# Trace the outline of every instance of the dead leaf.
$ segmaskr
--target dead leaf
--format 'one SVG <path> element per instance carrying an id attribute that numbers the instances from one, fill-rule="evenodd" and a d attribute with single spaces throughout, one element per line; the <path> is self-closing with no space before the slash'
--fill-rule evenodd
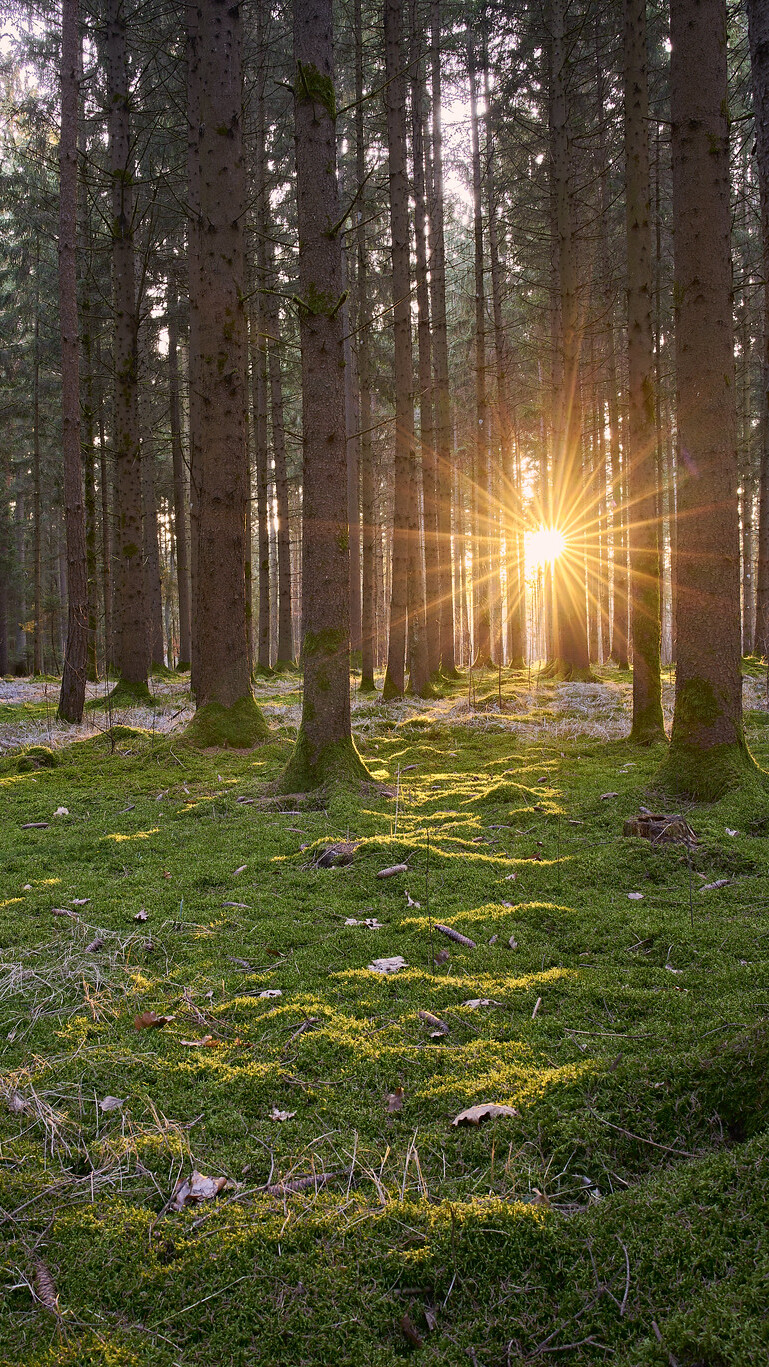
<path id="1" fill-rule="evenodd" d="M 601 800 L 603 801 L 615 798 L 619 795 L 617 791 L 611 791 L 601 795 Z"/>
<path id="2" fill-rule="evenodd" d="M 435 1307 L 430 1306 L 426 1306 L 424 1310 L 425 1319 L 430 1332 L 436 1332 L 438 1328 L 438 1322 L 437 1313 Z"/>
<path id="3" fill-rule="evenodd" d="M 59 916 L 63 916 L 72 919 L 79 919 L 77 913 L 65 908 L 55 907 L 52 910 L 52 914 Z"/>
<path id="4" fill-rule="evenodd" d="M 368 967 L 369 971 L 384 975 L 394 973 L 407 966 L 407 961 L 400 956 L 396 956 L 389 958 L 385 958 L 375 959 Z"/>
<path id="5" fill-rule="evenodd" d="M 162 874 L 163 878 L 169 880 L 171 879 L 172 875 L 170 871 L 164 871 Z"/>
<path id="6" fill-rule="evenodd" d="M 237 868 L 234 872 L 233 876 L 237 876 L 243 872 L 247 870 L 247 865 L 242 865 Z"/>
<path id="7" fill-rule="evenodd" d="M 509 939 L 508 944 L 511 949 L 514 950 L 518 948 L 518 943 L 513 935 Z"/>
<path id="8" fill-rule="evenodd" d="M 412 899 L 408 891 L 405 889 L 405 894 L 407 901 L 407 905 L 417 909 L 421 909 L 421 903 Z"/>
<path id="9" fill-rule="evenodd" d="M 258 998 L 263 999 L 276 998 L 282 996 L 282 990 L 273 988 L 264 990 L 258 993 Z"/>
<path id="10" fill-rule="evenodd" d="M 411 1320 L 408 1314 L 404 1314 L 400 1321 L 400 1328 L 405 1338 L 416 1348 L 420 1348 L 424 1347 L 424 1341 Z"/>
<path id="11" fill-rule="evenodd" d="M 189 1047 L 208 1047 L 220 1043 L 220 1041 L 215 1039 L 210 1033 L 200 1039 L 194 1040 L 181 1039 L 179 1042 L 182 1046 Z"/>
<path id="12" fill-rule="evenodd" d="M 379 879 L 386 879 L 408 871 L 408 864 L 398 864 L 393 866 L 385 868 L 377 872 L 376 877 Z"/>
<path id="13" fill-rule="evenodd" d="M 125 1099 L 121 1099 L 113 1096 L 108 1095 L 99 1102 L 99 1107 L 102 1112 L 110 1112 L 121 1108 L 125 1103 Z"/>
<path id="14" fill-rule="evenodd" d="M 218 1195 L 227 1184 L 227 1177 L 222 1177 L 214 1179 L 203 1175 L 194 1169 L 189 1178 L 178 1180 L 173 1195 L 171 1210 L 182 1211 L 188 1203 L 195 1204 L 202 1200 L 211 1199 Z"/>
<path id="15" fill-rule="evenodd" d="M 535 1187 L 533 1189 L 533 1199 L 531 1203 L 537 1206 L 551 1207 L 551 1203 L 549 1198 L 546 1193 Z"/>
<path id="16" fill-rule="evenodd" d="M 96 952 L 104 947 L 105 942 L 102 938 L 98 936 L 85 947 L 85 953 L 91 953 Z"/>
<path id="17" fill-rule="evenodd" d="M 440 949 L 435 955 L 435 962 L 437 965 L 441 965 L 449 961 L 450 957 L 450 952 L 446 949 Z"/>
<path id="18" fill-rule="evenodd" d="M 387 1110 L 390 1114 L 398 1112 L 402 1110 L 404 1101 L 404 1090 L 402 1086 L 398 1086 L 392 1093 L 388 1094 L 386 1099 L 387 1105 Z"/>
<path id="19" fill-rule="evenodd" d="M 28 1104 L 18 1091 L 11 1091 L 7 1098 L 7 1108 L 11 1114 L 18 1115 L 25 1113 L 29 1109 Z"/>
<path id="20" fill-rule="evenodd" d="M 135 922 L 139 922 L 141 923 L 146 922 L 148 918 L 148 914 L 145 909 L 141 909 L 138 913 L 135 914 L 133 918 Z"/>
<path id="21" fill-rule="evenodd" d="M 90 903 L 92 899 L 88 898 L 74 898 L 72 900 L 73 906 L 82 906 L 86 905 Z"/>
<path id="22" fill-rule="evenodd" d="M 381 929 L 385 927 L 374 917 L 361 920 L 351 917 L 347 917 L 344 923 L 346 926 L 365 927 L 371 929 Z"/>
<path id="23" fill-rule="evenodd" d="M 637 901 L 643 899 L 643 894 L 639 892 L 635 891 L 627 894 L 629 900 Z"/>
<path id="24" fill-rule="evenodd" d="M 439 1018 L 431 1013 L 420 1009 L 418 1013 L 420 1019 L 425 1025 L 434 1027 L 431 1033 L 431 1038 L 437 1038 L 450 1032 L 447 1024 Z"/>
<path id="25" fill-rule="evenodd" d="M 512 872 L 506 876 L 505 881 L 513 881 L 517 880 L 517 872 Z"/>
<path id="26" fill-rule="evenodd" d="M 727 886 L 732 881 L 729 879 L 723 878 L 725 879 L 719 879 L 711 883 L 703 885 L 699 890 L 701 892 L 718 889 Z"/>
<path id="27" fill-rule="evenodd" d="M 735 829 L 731 829 L 727 827 L 725 829 L 726 834 L 731 837 L 736 837 L 739 835 L 739 831 Z"/>
<path id="28" fill-rule="evenodd" d="M 273 1105 L 270 1114 L 270 1119 L 277 1122 L 283 1122 L 295 1117 L 296 1112 L 286 1111 L 282 1111 Z"/>
<path id="29" fill-rule="evenodd" d="M 66 807 L 60 806 L 54 811 L 53 816 L 68 816 L 70 811 Z"/>
<path id="30" fill-rule="evenodd" d="M 462 1006 L 474 1009 L 487 1006 L 501 1006 L 503 1004 L 492 999 L 484 998 L 482 999 L 470 999 L 462 1002 Z"/>
<path id="31" fill-rule="evenodd" d="M 494 934 L 488 941 L 488 945 L 490 946 L 496 943 L 498 939 L 498 935 Z"/>
<path id="32" fill-rule="evenodd" d="M 482 1103 L 471 1107 L 459 1113 L 451 1122 L 453 1127 L 465 1124 L 477 1126 L 483 1121 L 490 1118 L 507 1117 L 517 1117 L 519 1113 L 516 1108 L 496 1103 Z"/>
<path id="33" fill-rule="evenodd" d="M 233 901 L 224 901 L 221 906 L 225 907 L 243 909 L 249 909 L 247 904 L 242 903 Z"/>
<path id="34" fill-rule="evenodd" d="M 146 1010 L 135 1017 L 134 1023 L 135 1029 L 139 1030 L 153 1028 L 162 1028 L 174 1019 L 173 1015 L 157 1015 L 154 1010 Z"/>

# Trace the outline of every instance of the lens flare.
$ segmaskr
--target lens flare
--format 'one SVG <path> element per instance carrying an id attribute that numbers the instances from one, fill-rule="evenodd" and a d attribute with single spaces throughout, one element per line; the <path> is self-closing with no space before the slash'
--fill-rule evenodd
<path id="1" fill-rule="evenodd" d="M 541 526 L 535 531 L 527 532 L 525 536 L 525 555 L 527 568 L 535 570 L 557 559 L 565 549 L 565 537 L 558 528 Z"/>

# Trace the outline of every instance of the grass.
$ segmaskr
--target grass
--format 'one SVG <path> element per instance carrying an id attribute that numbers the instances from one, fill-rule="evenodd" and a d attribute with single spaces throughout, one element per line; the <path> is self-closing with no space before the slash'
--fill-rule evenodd
<path id="1" fill-rule="evenodd" d="M 19 772 L 15 754 L 1 760 L 0 1037 L 3 1052 L 0 1115 L 0 1363 L 164 1367 L 186 1364 L 394 1367 L 409 1358 L 426 1364 L 603 1363 L 728 1367 L 767 1362 L 766 1310 L 769 1126 L 766 882 L 769 818 L 750 791 L 686 813 L 699 838 L 693 853 L 621 837 L 623 818 L 637 811 L 660 758 L 616 738 L 627 691 L 611 670 L 599 718 L 595 686 L 547 684 L 535 692 L 524 673 L 503 680 L 503 715 L 489 675 L 470 713 L 462 679 L 438 702 L 356 707 L 356 744 L 384 787 L 311 804 L 261 800 L 290 754 L 297 685 L 274 678 L 259 685 L 273 739 L 251 751 L 195 752 L 178 736 L 124 731 L 59 747 L 59 766 Z M 168 1207 L 177 1181 L 195 1170 L 230 1182 L 220 1197 L 177 1212 Z M 495 1100 L 520 1112 L 475 1129 L 450 1125 L 462 1108 Z M 316 868 L 314 848 L 348 837 L 359 844 L 351 865 Z M 747 713 L 750 745 L 761 764 L 769 759 L 766 713 Z M 133 1018 L 147 1009 L 174 1017 L 163 1029 L 135 1030 Z M 397 954 L 408 962 L 398 974 L 377 976 L 366 965 Z M 467 949 L 434 930 L 435 920 L 477 941 Z M 418 1012 L 438 1015 L 450 1031 L 433 1040 Z M 50 1273 L 59 1302 L 46 1309 L 40 1262 Z M 403 861 L 409 872 L 381 881 L 376 871 Z M 383 929 L 344 924 L 376 917 Z M 399 1087 L 403 1108 L 387 1110 Z"/>

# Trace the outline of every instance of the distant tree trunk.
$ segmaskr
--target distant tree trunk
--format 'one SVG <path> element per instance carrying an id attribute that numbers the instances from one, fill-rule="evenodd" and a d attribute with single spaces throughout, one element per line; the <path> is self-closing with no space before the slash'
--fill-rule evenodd
<path id="1" fill-rule="evenodd" d="M 327 783 L 364 778 L 368 775 L 352 741 L 350 701 L 350 580 L 344 376 L 344 348 L 342 318 L 343 284 L 340 209 L 336 164 L 336 108 L 333 71 L 333 25 L 331 0 L 294 0 L 294 97 L 298 232 L 303 431 L 302 650 L 304 681 L 302 717 L 294 751 L 281 780 L 285 791 L 312 789 Z"/>
<path id="2" fill-rule="evenodd" d="M 473 211 L 475 323 L 474 328 L 475 360 L 475 421 L 472 445 L 473 553 L 473 662 L 476 667 L 483 668 L 492 666 L 490 584 L 491 512 L 489 434 L 486 363 L 483 214 L 479 118 L 477 107 L 477 73 L 474 37 L 468 40 L 468 74 L 470 89 L 470 111 Z"/>
<path id="3" fill-rule="evenodd" d="M 186 7 L 187 186 L 188 211 L 187 238 L 188 295 L 190 299 L 187 354 L 188 364 L 188 450 L 189 472 L 191 654 L 190 660 L 191 690 L 195 695 L 199 654 L 197 632 L 198 544 L 198 520 L 200 473 L 200 398 L 198 368 L 200 345 L 197 333 L 199 310 L 192 302 L 200 297 L 201 167 L 198 144 L 202 112 L 201 89 L 201 65 L 197 6 L 189 2 Z"/>
<path id="4" fill-rule="evenodd" d="M 61 99 L 59 251 L 59 307 L 60 311 L 64 485 L 68 580 L 68 609 L 67 642 L 58 711 L 62 720 L 78 723 L 82 721 L 85 697 L 87 653 L 88 599 L 85 534 L 85 516 L 80 441 L 79 344 L 76 267 L 77 195 L 78 74 L 80 49 L 78 0 L 62 0 Z"/>
<path id="5" fill-rule="evenodd" d="M 567 537 L 567 550 L 553 562 L 554 599 L 556 606 L 556 650 L 558 671 L 570 678 L 590 677 L 584 575 L 584 530 L 579 373 L 581 335 L 578 312 L 576 242 L 572 180 L 572 151 L 571 124 L 567 95 L 567 48 L 563 0 L 551 0 L 551 138 L 560 303 L 559 322 L 560 382 L 557 389 L 553 483 L 555 521 Z"/>
<path id="6" fill-rule="evenodd" d="M 42 499 L 40 421 L 40 383 L 39 318 L 40 303 L 39 294 L 39 238 L 36 242 L 36 269 L 33 380 L 33 497 L 34 623 L 33 671 L 40 676 L 44 671 L 44 652 L 42 592 Z"/>
<path id="7" fill-rule="evenodd" d="M 438 514 L 438 572 L 440 604 L 440 665 L 442 673 L 448 677 L 456 677 L 455 641 L 452 584 L 453 569 L 451 551 L 453 467 L 453 442 L 449 377 L 444 220 L 443 164 L 441 109 L 441 0 L 432 0 L 431 7 L 432 157 L 432 183 L 429 189 L 431 312 L 433 324 L 432 347 L 434 370 L 434 424 L 436 453 Z"/>
<path id="8" fill-rule="evenodd" d="M 375 558 L 375 487 L 371 431 L 373 420 L 369 334 L 371 322 L 371 309 L 368 294 L 368 253 L 364 201 L 358 208 L 356 231 L 357 272 L 356 277 L 356 331 L 359 396 L 362 527 L 361 673 L 360 692 L 375 692 L 377 578 Z M 356 156 L 356 181 L 359 188 L 363 186 L 366 173 L 365 164 L 366 145 L 364 124 L 362 0 L 355 0 L 354 34 L 355 38 L 356 104 L 355 118 Z"/>
<path id="9" fill-rule="evenodd" d="M 151 414 L 145 411 L 141 441 L 142 445 L 141 468 L 142 494 L 143 556 L 145 580 L 145 599 L 147 614 L 148 650 L 151 668 L 162 668 L 165 662 L 159 551 L 155 481 L 155 465 L 154 442 L 151 426 Z"/>
<path id="10" fill-rule="evenodd" d="M 253 310 L 251 320 L 251 370 L 256 490 L 258 590 L 257 655 L 256 663 L 259 671 L 267 674 L 270 670 L 271 621 L 270 616 L 270 560 L 268 506 L 269 485 L 268 476 L 268 406 L 267 353 L 263 315 Z"/>
<path id="11" fill-rule="evenodd" d="M 113 663 L 112 600 L 112 541 L 110 519 L 109 496 L 110 484 L 105 425 L 100 336 L 97 331 L 95 342 L 95 401 L 98 433 L 101 510 L 102 591 L 104 620 L 104 642 L 105 676 Z"/>
<path id="12" fill-rule="evenodd" d="M 415 241 L 415 269 L 417 308 L 419 431 L 419 446 L 423 484 L 426 611 L 426 639 L 429 674 L 434 676 L 440 668 L 440 592 L 438 550 L 438 508 L 437 473 L 433 416 L 432 358 L 426 228 L 424 109 L 424 65 L 421 57 L 413 56 L 411 73 L 412 152 Z M 412 54 L 418 54 L 423 40 L 418 28 L 417 0 L 410 0 L 410 42 Z"/>
<path id="13" fill-rule="evenodd" d="M 633 645 L 633 713 L 631 740 L 648 745 L 665 738 L 661 701 L 658 521 L 656 505 L 657 482 L 652 317 L 652 282 L 648 124 L 648 93 L 646 63 L 646 0 L 625 0 L 624 59 L 624 96 L 628 289 L 628 368 L 629 372 L 628 503 L 632 510 L 630 522 L 630 593 Z"/>
<path id="14" fill-rule="evenodd" d="M 181 670 L 189 669 L 191 657 L 191 624 L 188 532 L 187 527 L 187 482 L 185 474 L 181 422 L 179 365 L 179 300 L 175 267 L 172 263 L 168 281 L 168 320 L 169 414 L 172 460 L 174 500 L 174 531 L 179 613 L 179 658 L 176 667 Z"/>
<path id="15" fill-rule="evenodd" d="M 246 349 L 243 227 L 245 184 L 242 148 L 241 23 L 239 9 L 218 0 L 198 0 L 196 20 L 199 67 L 200 120 L 197 129 L 200 212 L 195 224 L 197 272 L 190 280 L 191 342 L 197 347 L 193 365 L 199 396 L 199 435 L 195 631 L 197 642 L 195 678 L 196 712 L 188 731 L 199 743 L 250 746 L 267 735 L 267 726 L 251 692 L 245 576 L 248 475 L 246 420 Z"/>
<path id="16" fill-rule="evenodd" d="M 84 376 L 81 417 L 83 433 L 82 456 L 85 486 L 85 514 L 86 560 L 88 590 L 87 679 L 94 682 L 98 677 L 97 654 L 97 533 L 95 465 L 96 458 L 92 328 L 89 290 L 84 287 L 82 295 L 83 326 L 82 331 L 82 347 Z"/>
<path id="17" fill-rule="evenodd" d="M 118 555 L 114 659 L 121 689 L 143 700 L 149 700 L 147 632 L 142 553 L 142 502 L 137 400 L 137 355 L 138 313 L 136 297 L 134 236 L 133 143 L 130 125 L 130 101 L 124 8 L 120 0 L 108 0 L 106 41 L 109 73 L 109 144 L 112 191 L 112 266 L 114 313 L 113 357 L 115 378 L 114 417 L 115 512 L 117 529 Z"/>
<path id="18" fill-rule="evenodd" d="M 273 293 L 275 282 L 271 243 L 266 241 L 267 291 L 265 295 L 267 341 L 273 454 L 275 473 L 275 491 L 277 515 L 277 591 L 278 601 L 277 624 L 278 630 L 276 666 L 292 664 L 294 658 L 291 615 L 292 606 L 289 513 L 283 390 L 281 362 L 281 329 L 277 295 Z"/>
<path id="19" fill-rule="evenodd" d="M 746 0 L 748 20 L 755 123 L 756 155 L 761 212 L 763 277 L 762 406 L 758 556 L 757 627 L 756 650 L 765 657 L 769 657 L 769 11 L 763 0 Z"/>
<path id="20" fill-rule="evenodd" d="M 395 503 L 393 527 L 393 556 L 389 652 L 383 697 L 400 696 L 404 690 L 406 630 L 408 625 L 408 648 L 411 692 L 424 696 L 430 691 L 425 621 L 424 570 L 419 535 L 419 499 L 415 467 L 410 283 L 409 193 L 406 162 L 405 82 L 403 74 L 400 0 L 385 0 L 384 11 L 387 85 L 385 91 L 388 142 L 395 363 Z"/>
<path id="21" fill-rule="evenodd" d="M 743 779 L 752 765 L 743 734 L 742 707 L 734 355 L 731 286 L 726 0 L 671 0 L 671 93 L 678 425 L 680 447 L 676 698 L 670 752 L 662 777 L 672 788 L 698 799 L 711 800 Z"/>

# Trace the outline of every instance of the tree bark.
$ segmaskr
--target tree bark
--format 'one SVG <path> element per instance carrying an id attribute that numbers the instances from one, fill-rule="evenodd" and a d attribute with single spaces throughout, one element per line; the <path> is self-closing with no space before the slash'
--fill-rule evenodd
<path id="1" fill-rule="evenodd" d="M 354 32 L 355 36 L 356 103 L 355 124 L 356 150 L 356 180 L 361 199 L 358 210 L 356 229 L 356 331 L 359 398 L 361 502 L 362 516 L 361 678 L 360 692 L 375 692 L 377 580 L 375 556 L 375 484 L 371 430 L 373 423 L 370 348 L 371 309 L 368 294 L 368 252 L 366 228 L 366 203 L 362 189 L 366 175 L 363 88 L 363 25 L 361 0 L 355 0 Z"/>
<path id="2" fill-rule="evenodd" d="M 671 94 L 678 432 L 680 441 L 676 698 L 670 753 L 662 774 L 670 786 L 697 799 L 711 800 L 742 779 L 752 763 L 744 741 L 741 692 L 736 428 L 733 324 L 731 303 L 730 208 L 726 18 L 725 0 L 671 0 Z"/>
<path id="3" fill-rule="evenodd" d="M 473 667 L 484 668 L 492 666 L 490 583 L 490 549 L 492 532 L 489 437 L 486 364 L 484 264 L 483 211 L 481 173 L 480 132 L 477 105 L 477 69 L 474 37 L 468 40 L 467 56 L 470 102 L 474 261 L 475 422 L 472 444 L 473 552 L 472 578 L 473 592 Z"/>
<path id="4" fill-rule="evenodd" d="M 368 775 L 352 741 L 350 701 L 350 579 L 344 375 L 344 346 L 342 321 L 343 285 L 340 210 L 336 163 L 336 108 L 333 68 L 333 25 L 331 0 L 294 0 L 294 95 L 298 225 L 303 434 L 302 621 L 302 654 L 304 677 L 302 718 L 295 748 L 280 784 L 288 791 L 313 789 L 327 783 L 364 778 Z"/>
<path id="5" fill-rule="evenodd" d="M 82 722 L 86 681 L 88 611 L 84 498 L 80 443 L 79 341 L 76 265 L 77 199 L 78 73 L 80 49 L 78 0 L 62 0 L 61 101 L 59 249 L 59 289 L 62 389 L 62 437 L 68 582 L 68 610 L 67 641 L 58 712 L 63 721 Z"/>
<path id="6" fill-rule="evenodd" d="M 765 657 L 769 657 L 769 12 L 763 0 L 746 0 L 748 23 L 755 124 L 756 155 L 761 213 L 763 277 L 762 398 L 762 415 L 760 469 L 757 608 L 756 617 L 756 650 Z"/>
<path id="7" fill-rule="evenodd" d="M 171 443 L 174 499 L 174 530 L 179 616 L 179 654 L 177 669 L 189 670 L 191 658 L 191 627 L 189 549 L 187 525 L 187 487 L 182 440 L 179 364 L 179 301 L 175 263 L 169 268 L 167 309 L 169 385 L 169 419 Z"/>
<path id="8" fill-rule="evenodd" d="M 626 190 L 629 423 L 627 457 L 628 504 L 633 513 L 629 523 L 631 628 L 633 640 L 633 712 L 631 739 L 642 745 L 665 739 L 661 700 L 660 645 L 661 637 L 660 614 L 654 364 L 652 324 L 652 278 L 648 128 L 648 93 L 646 59 L 646 0 L 625 0 L 624 51 L 624 111 Z"/>
<path id="9" fill-rule="evenodd" d="M 251 693 L 246 600 L 246 507 L 249 490 L 246 424 L 246 349 L 243 226 L 245 191 L 241 121 L 242 95 L 240 10 L 225 0 L 198 0 L 196 14 L 200 101 L 196 159 L 199 165 L 199 217 L 194 221 L 196 270 L 190 279 L 191 342 L 196 348 L 193 365 L 198 391 L 199 448 L 197 452 L 197 546 L 195 630 L 197 641 L 195 678 L 196 712 L 188 732 L 200 743 L 246 747 L 265 737 L 268 729 Z"/>

